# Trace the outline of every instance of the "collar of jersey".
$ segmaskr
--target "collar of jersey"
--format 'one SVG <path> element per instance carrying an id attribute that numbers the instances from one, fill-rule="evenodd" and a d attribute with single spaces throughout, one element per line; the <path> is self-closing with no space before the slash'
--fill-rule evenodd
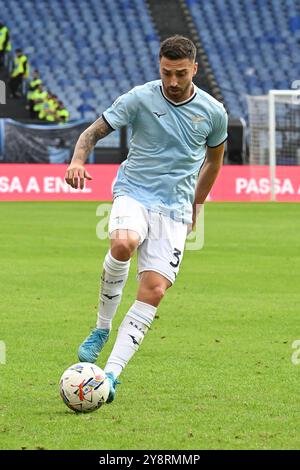
<path id="1" fill-rule="evenodd" d="M 177 103 L 173 101 L 166 97 L 166 96 L 163 90 L 163 86 L 161 84 L 160 89 L 162 94 L 165 99 L 171 104 L 177 107 L 184 105 L 192 101 L 195 97 L 197 93 L 196 87 L 195 84 L 193 84 L 194 92 L 191 97 L 190 97 L 186 100 Z"/>

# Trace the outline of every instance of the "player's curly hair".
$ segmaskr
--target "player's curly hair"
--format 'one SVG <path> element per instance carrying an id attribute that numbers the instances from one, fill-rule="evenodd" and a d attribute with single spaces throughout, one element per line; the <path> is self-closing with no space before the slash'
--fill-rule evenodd
<path id="1" fill-rule="evenodd" d="M 162 42 L 160 47 L 159 58 L 165 57 L 172 60 L 188 58 L 189 60 L 194 61 L 196 57 L 196 48 L 194 43 L 189 39 L 180 35 L 176 35 L 171 37 L 167 38 Z"/>

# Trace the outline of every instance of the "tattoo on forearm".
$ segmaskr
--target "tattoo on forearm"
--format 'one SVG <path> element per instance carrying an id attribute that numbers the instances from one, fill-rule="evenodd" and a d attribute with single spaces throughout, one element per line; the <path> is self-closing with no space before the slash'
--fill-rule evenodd
<path id="1" fill-rule="evenodd" d="M 101 116 L 100 118 L 95 121 L 88 129 L 86 129 L 79 139 L 76 145 L 73 160 L 77 160 L 83 162 L 85 162 L 88 155 L 95 145 L 96 145 L 97 141 L 103 138 L 112 132 L 113 130 L 104 120 Z"/>

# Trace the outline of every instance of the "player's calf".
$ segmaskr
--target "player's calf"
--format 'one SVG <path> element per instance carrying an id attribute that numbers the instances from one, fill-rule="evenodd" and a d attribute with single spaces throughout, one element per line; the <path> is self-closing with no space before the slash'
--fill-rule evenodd
<path id="1" fill-rule="evenodd" d="M 118 330 L 118 335 L 113 349 L 104 369 L 106 373 L 110 372 L 113 373 L 115 378 L 119 376 L 121 372 L 131 358 L 138 349 L 151 325 L 157 309 L 153 306 L 136 300 L 129 310 Z"/>
<path id="2" fill-rule="evenodd" d="M 127 280 L 130 265 L 130 261 L 120 261 L 114 258 L 109 250 L 105 258 L 103 266 L 103 272 L 101 277 L 101 281 L 98 316 L 96 328 L 92 330 L 90 334 L 79 347 L 78 352 L 79 360 L 83 362 L 95 362 L 108 339 L 112 325 L 112 321 L 121 300 L 122 292 Z"/>

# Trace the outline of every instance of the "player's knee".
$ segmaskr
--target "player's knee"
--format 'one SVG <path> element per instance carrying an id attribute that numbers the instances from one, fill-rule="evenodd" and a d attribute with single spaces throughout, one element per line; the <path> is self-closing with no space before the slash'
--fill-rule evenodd
<path id="1" fill-rule="evenodd" d="M 165 289 L 161 286 L 157 285 L 151 289 L 151 295 L 153 299 L 153 301 L 157 304 L 159 304 L 163 298 L 165 293 Z"/>
<path id="2" fill-rule="evenodd" d="M 158 306 L 163 298 L 165 293 L 165 288 L 162 286 L 155 284 L 153 285 L 141 285 L 138 293 L 137 300 L 147 303 L 156 307 L 158 307 Z"/>
<path id="3" fill-rule="evenodd" d="M 112 243 L 111 252 L 113 257 L 118 260 L 122 261 L 126 261 L 130 259 L 136 248 L 136 244 L 135 241 L 131 240 L 123 239 L 125 240 L 122 239 L 118 240 L 114 240 Z"/>

